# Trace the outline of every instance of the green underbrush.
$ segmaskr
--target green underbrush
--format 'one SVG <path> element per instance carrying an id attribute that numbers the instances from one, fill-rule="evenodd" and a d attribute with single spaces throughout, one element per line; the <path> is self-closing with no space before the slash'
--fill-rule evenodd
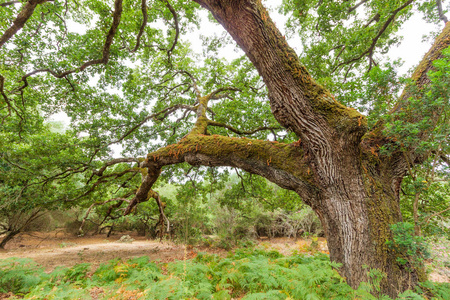
<path id="1" fill-rule="evenodd" d="M 141 257 L 123 261 L 119 259 L 112 260 L 92 271 L 89 264 L 79 264 L 71 268 L 58 268 L 48 275 L 31 260 L 13 258 L 0 261 L 0 293 L 14 293 L 18 298 L 33 299 L 233 299 L 357 299 L 391 299 L 386 296 L 375 297 L 370 294 L 378 290 L 382 274 L 375 271 L 369 271 L 370 282 L 362 284 L 357 290 L 353 290 L 337 272 L 337 264 L 330 262 L 327 255 L 319 253 L 313 256 L 308 254 L 284 256 L 277 252 L 257 249 L 238 249 L 224 258 L 214 255 L 199 253 L 194 259 L 164 264 L 149 261 L 149 257 Z M 398 299 L 450 299 L 450 285 L 426 282 L 414 291 L 408 291 L 400 295 Z"/>

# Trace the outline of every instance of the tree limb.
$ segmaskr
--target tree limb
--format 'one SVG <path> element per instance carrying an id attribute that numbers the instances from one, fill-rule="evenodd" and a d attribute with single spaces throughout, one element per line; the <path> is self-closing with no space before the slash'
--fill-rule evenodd
<path id="1" fill-rule="evenodd" d="M 164 3 L 171 13 L 174 19 L 175 37 L 171 47 L 168 49 L 167 50 L 168 60 L 170 64 L 171 61 L 171 54 L 175 48 L 176 45 L 178 41 L 180 30 L 179 31 L 179 26 L 178 15 L 175 10 L 170 3 L 169 0 L 159 0 Z"/>
<path id="2" fill-rule="evenodd" d="M 209 95 L 211 101 L 212 100 L 217 100 L 221 98 L 220 92 L 221 93 L 227 91 L 242 91 L 241 89 L 233 87 L 223 87 L 216 90 Z"/>
<path id="3" fill-rule="evenodd" d="M 421 223 L 429 223 L 430 219 L 436 216 L 441 215 L 441 214 L 446 212 L 450 210 L 450 207 L 447 208 L 441 211 L 435 213 L 425 218 Z"/>
<path id="4" fill-rule="evenodd" d="M 436 4 L 438 9 L 439 17 L 439 19 L 443 21 L 445 23 L 449 22 L 448 21 L 448 18 L 446 16 L 443 12 L 441 0 L 436 0 Z"/>
<path id="5" fill-rule="evenodd" d="M 28 0 L 23 6 L 21 10 L 14 21 L 12 26 L 6 30 L 4 34 L 0 38 L 0 48 L 13 36 L 21 29 L 22 29 L 25 24 L 32 15 L 37 5 L 47 2 L 52 2 L 55 0 Z M 19 1 L 12 1 L 1 4 L 1 6 L 5 6 L 17 3 Z"/>
<path id="6" fill-rule="evenodd" d="M 442 154 L 438 157 L 450 167 L 450 160 L 446 155 Z"/>
<path id="7" fill-rule="evenodd" d="M 82 221 L 78 230 L 78 234 L 83 234 L 83 228 L 86 221 L 93 207 L 103 205 L 111 202 L 118 201 L 121 203 L 125 201 L 126 202 L 130 201 L 129 200 L 123 197 L 119 197 L 117 198 L 109 199 L 109 200 L 99 203 L 96 202 L 92 204 L 91 205 L 87 210 L 84 217 L 83 217 Z M 104 219 L 101 223 L 100 225 L 103 223 L 110 214 L 110 212 Z"/>
<path id="8" fill-rule="evenodd" d="M 10 2 L 5 2 L 0 4 L 0 7 L 4 7 L 20 3 L 20 1 L 8 1 Z"/>
<path id="9" fill-rule="evenodd" d="M 140 168 L 147 168 L 149 172 L 145 176 L 135 196 L 130 203 L 124 214 L 129 214 L 134 206 L 141 202 L 147 201 L 149 192 L 159 176 L 162 167 L 186 162 L 194 166 L 227 166 L 239 168 L 264 177 L 284 188 L 294 190 L 307 199 L 315 192 L 315 188 L 310 182 L 311 174 L 305 163 L 305 158 L 301 149 L 292 144 L 287 144 L 242 138 L 233 138 L 215 135 L 210 136 L 195 134 L 190 134 L 179 142 L 148 154 L 146 159 L 140 164 Z"/>
<path id="10" fill-rule="evenodd" d="M 22 77 L 22 81 L 24 81 L 24 85 L 20 87 L 15 89 L 14 91 L 19 91 L 23 89 L 28 86 L 26 79 L 31 76 L 40 73 L 48 73 L 57 78 L 63 78 L 70 74 L 82 71 L 89 67 L 93 65 L 100 64 L 107 64 L 109 60 L 110 52 L 110 48 L 112 44 L 120 22 L 122 11 L 122 0 L 116 0 L 114 6 L 115 6 L 115 10 L 113 14 L 113 21 L 105 40 L 105 42 L 102 51 L 102 58 L 98 59 L 91 60 L 84 63 L 80 66 L 75 69 L 69 70 L 59 73 L 53 70 L 47 68 L 35 70 L 26 74 Z"/>
<path id="11" fill-rule="evenodd" d="M 368 49 L 358 56 L 346 61 L 339 64 L 333 69 L 333 72 L 337 70 L 340 66 L 346 65 L 359 60 L 363 57 L 367 55 L 371 58 L 376 45 L 379 39 L 389 26 L 395 19 L 396 15 L 402 10 L 415 1 L 413 0 L 409 0 L 406 2 L 401 6 L 392 12 L 391 15 L 386 21 L 378 32 L 376 36 L 372 39 L 372 42 Z"/>
<path id="12" fill-rule="evenodd" d="M 138 49 L 140 45 L 140 40 L 143 34 L 148 21 L 147 5 L 146 0 L 142 0 L 141 3 L 141 9 L 143 16 L 143 21 L 140 28 L 139 32 L 136 39 L 136 44 L 134 48 L 131 52 L 136 52 Z"/>
<path id="13" fill-rule="evenodd" d="M 367 2 L 369 0 L 362 0 L 356 4 L 352 7 L 351 6 L 348 10 L 349 13 L 355 10 L 361 5 Z"/>
<path id="14" fill-rule="evenodd" d="M 11 116 L 12 109 L 21 120 L 21 122 L 23 121 L 23 117 L 21 115 L 17 110 L 12 104 L 10 100 L 6 94 L 4 90 L 4 82 L 5 78 L 1 75 L 0 76 L 0 93 L 2 96 L 7 106 L 8 110 L 8 114 L 2 118 L 2 124 L 7 117 Z"/>
<path id="15" fill-rule="evenodd" d="M 164 109 L 156 113 L 150 115 L 145 118 L 137 124 L 135 125 L 125 133 L 118 139 L 112 142 L 108 143 L 108 145 L 109 145 L 123 141 L 123 140 L 138 128 L 150 120 L 153 119 L 161 121 L 174 112 L 180 109 L 190 110 L 191 111 L 195 111 L 195 108 L 193 106 L 181 104 L 178 104 Z"/>
<path id="16" fill-rule="evenodd" d="M 93 174 L 100 177 L 103 176 L 103 172 L 109 167 L 113 165 L 121 163 L 132 162 L 139 163 L 139 159 L 135 158 L 117 158 L 107 162 L 97 171 L 95 171 L 94 169 Z"/>

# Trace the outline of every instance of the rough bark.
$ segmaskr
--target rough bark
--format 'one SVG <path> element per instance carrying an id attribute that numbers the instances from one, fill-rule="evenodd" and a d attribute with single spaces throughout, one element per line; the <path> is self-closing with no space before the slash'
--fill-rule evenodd
<path id="1" fill-rule="evenodd" d="M 192 164 L 234 166 L 263 176 L 285 188 L 295 190 L 318 214 L 325 229 L 332 260 L 342 263 L 341 273 L 352 287 L 357 288 L 360 283 L 368 280 L 366 267 L 379 269 L 387 275 L 382 284 L 382 292 L 392 296 L 413 286 L 423 277 L 423 271 L 399 265 L 396 261 L 397 254 L 390 250 L 385 242 L 392 237 L 389 225 L 402 221 L 399 205 L 399 188 L 406 170 L 403 153 L 397 153 L 389 157 L 378 157 L 377 147 L 391 141 L 383 136 L 380 129 L 363 137 L 367 129 L 366 120 L 361 114 L 338 103 L 330 93 L 314 81 L 274 25 L 260 1 L 240 0 L 235 1 L 219 0 L 195 0 L 199 4 L 208 9 L 230 34 L 245 52 L 264 80 L 268 89 L 272 111 L 280 124 L 296 133 L 302 141 L 293 157 L 281 152 L 271 154 L 272 159 L 281 159 L 284 164 L 265 168 L 254 158 L 256 152 L 243 150 L 237 146 L 235 152 L 229 149 L 230 142 L 223 137 L 198 136 L 200 131 L 195 132 L 196 136 L 190 136 L 176 146 L 179 150 L 166 148 L 153 154 L 154 160 L 149 157 L 142 166 L 157 169 L 163 165 L 185 161 Z M 416 81 L 427 85 L 426 73 L 436 55 L 427 55 L 419 69 Z M 448 43 L 448 34 L 444 29 L 444 37 L 438 40 L 430 53 L 439 53 Z M 307 176 L 290 172 L 290 164 L 307 168 Z M 220 153 L 204 149 L 214 143 L 214 139 L 219 139 Z M 194 152 L 182 150 L 194 145 L 201 147 Z"/>
<path id="2" fill-rule="evenodd" d="M 314 209 L 323 223 L 330 247 L 331 259 L 343 264 L 342 273 L 352 287 L 357 287 L 360 282 L 367 279 L 363 265 L 374 266 L 372 259 L 367 259 L 375 254 L 375 248 L 371 247 L 369 217 L 366 204 L 367 197 L 362 170 L 359 145 L 360 139 L 367 130 L 365 118 L 357 112 L 338 103 L 331 94 L 313 80 L 294 52 L 288 45 L 271 20 L 259 1 L 196 1 L 209 10 L 231 35 L 245 52 L 255 66 L 267 85 L 273 114 L 282 125 L 296 133 L 302 142 L 301 146 L 307 158 L 305 162 L 312 172 L 312 181 L 317 193 L 309 195 L 301 195 L 302 199 Z"/>

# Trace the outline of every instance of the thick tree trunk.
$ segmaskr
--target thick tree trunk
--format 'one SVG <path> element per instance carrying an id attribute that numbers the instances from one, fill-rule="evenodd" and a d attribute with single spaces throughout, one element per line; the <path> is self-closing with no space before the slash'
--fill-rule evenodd
<path id="1" fill-rule="evenodd" d="M 350 170 L 347 172 L 343 170 L 345 184 L 331 193 L 326 193 L 318 199 L 311 200 L 312 206 L 319 216 L 325 229 L 331 260 L 342 263 L 341 274 L 353 288 L 357 288 L 361 282 L 369 282 L 367 274 L 370 269 L 376 269 L 384 273 L 385 278 L 381 281 L 381 293 L 394 297 L 399 293 L 413 287 L 419 281 L 427 280 L 423 271 L 410 265 L 402 265 L 397 262 L 397 254 L 387 246 L 386 241 L 392 239 L 392 235 L 389 225 L 402 221 L 399 203 L 399 190 L 401 179 L 393 172 L 392 161 L 378 162 L 361 160 L 360 168 L 361 172 L 357 174 Z M 353 157 L 357 162 L 359 157 Z M 351 178 L 350 182 L 346 178 Z"/>
<path id="2" fill-rule="evenodd" d="M 232 138 L 207 134 L 207 126 L 217 126 L 206 117 L 206 110 L 209 100 L 217 95 L 218 91 L 205 96 L 197 95 L 197 121 L 191 132 L 177 143 L 150 153 L 139 166 L 148 170 L 144 175 L 141 185 L 125 211 L 129 213 L 136 204 L 148 200 L 152 193 L 151 188 L 158 178 L 162 167 L 183 162 L 195 165 L 236 167 L 264 177 L 284 188 L 295 191 L 319 215 L 325 230 L 329 245 L 331 260 L 342 263 L 341 274 L 354 289 L 369 279 L 368 272 L 372 269 L 377 269 L 385 275 L 380 292 L 395 297 L 398 293 L 414 286 L 420 280 L 425 279 L 423 271 L 411 265 L 400 265 L 397 261 L 398 254 L 389 248 L 385 241 L 393 239 L 390 225 L 402 221 L 399 205 L 399 195 L 400 185 L 407 169 L 407 162 L 404 153 L 395 153 L 388 157 L 380 157 L 377 151 L 380 146 L 391 141 L 383 136 L 381 127 L 368 134 L 365 116 L 337 102 L 329 92 L 314 81 L 277 29 L 259 0 L 194 0 L 210 11 L 231 35 L 245 52 L 264 80 L 268 89 L 272 112 L 281 125 L 293 131 L 299 138 L 298 143 L 284 144 L 265 141 Z M 430 51 L 436 54 L 450 43 L 449 25 Z M 426 56 L 419 68 L 425 73 L 429 68 L 435 56 Z M 416 76 L 418 84 L 427 82 Z M 407 159 L 414 162 L 416 158 L 412 157 Z M 403 97 L 402 102 L 408 101 Z"/>
<path id="3" fill-rule="evenodd" d="M 399 265 L 396 261 L 396 254 L 387 247 L 386 240 L 392 239 L 389 225 L 402 221 L 399 205 L 399 190 L 402 179 L 405 174 L 405 161 L 402 155 L 380 159 L 376 153 L 379 146 L 388 141 L 378 131 L 379 137 L 374 133 L 369 137 L 373 140 L 360 142 L 367 129 L 366 118 L 357 112 L 338 103 L 328 91 L 314 81 L 277 29 L 259 0 L 196 0 L 199 4 L 208 9 L 230 34 L 245 52 L 264 80 L 268 89 L 272 112 L 280 124 L 296 133 L 301 140 L 301 145 L 304 155 L 303 160 L 311 174 L 311 178 L 298 178 L 303 182 L 307 182 L 309 187 L 308 192 L 301 188 L 293 188 L 318 214 L 325 228 L 332 260 L 342 263 L 341 273 L 352 287 L 357 288 L 361 282 L 368 281 L 367 271 L 371 269 L 377 269 L 384 272 L 386 276 L 382 283 L 381 292 L 393 296 L 415 285 L 419 279 L 424 279 L 421 270 Z M 447 39 L 439 45 L 441 51 L 449 43 Z M 431 60 L 426 61 L 424 71 L 431 65 Z M 269 175 L 261 174 L 272 181 Z"/>

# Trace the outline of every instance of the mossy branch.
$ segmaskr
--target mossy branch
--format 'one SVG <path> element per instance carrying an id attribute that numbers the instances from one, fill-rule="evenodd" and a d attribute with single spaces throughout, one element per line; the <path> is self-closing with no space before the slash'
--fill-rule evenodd
<path id="1" fill-rule="evenodd" d="M 140 163 L 140 168 L 148 168 L 148 173 L 144 175 L 142 183 L 124 214 L 129 214 L 136 204 L 147 201 L 153 185 L 159 177 L 161 170 L 164 166 L 178 164 L 185 162 L 195 166 L 226 166 L 239 168 L 251 173 L 262 176 L 284 188 L 295 191 L 306 199 L 310 199 L 316 190 L 312 182 L 313 174 L 307 166 L 307 162 L 302 149 L 296 144 L 287 144 L 243 138 L 236 138 L 214 135 L 189 134 L 179 142 L 160 149 L 148 154 L 146 159 Z"/>

